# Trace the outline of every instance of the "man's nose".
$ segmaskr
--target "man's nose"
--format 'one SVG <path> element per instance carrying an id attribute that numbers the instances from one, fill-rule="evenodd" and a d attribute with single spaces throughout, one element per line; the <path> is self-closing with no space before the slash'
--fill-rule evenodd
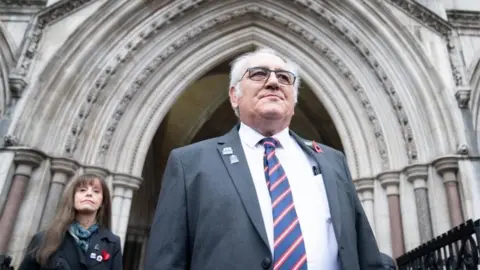
<path id="1" fill-rule="evenodd" d="M 271 72 L 269 77 L 266 83 L 265 88 L 272 90 L 278 90 L 279 88 L 279 83 L 275 73 L 273 72 Z"/>

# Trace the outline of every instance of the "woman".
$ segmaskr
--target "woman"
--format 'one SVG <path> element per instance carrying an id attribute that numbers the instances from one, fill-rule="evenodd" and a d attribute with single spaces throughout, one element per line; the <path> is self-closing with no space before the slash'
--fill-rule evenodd
<path id="1" fill-rule="evenodd" d="M 94 175 L 82 175 L 71 181 L 66 187 L 57 213 L 50 226 L 46 231 L 38 233 L 34 236 L 27 250 L 26 255 L 18 270 L 55 269 L 64 269 L 73 270 L 77 269 L 118 270 L 123 270 L 120 238 L 111 232 L 111 202 L 109 189 L 104 180 Z"/>

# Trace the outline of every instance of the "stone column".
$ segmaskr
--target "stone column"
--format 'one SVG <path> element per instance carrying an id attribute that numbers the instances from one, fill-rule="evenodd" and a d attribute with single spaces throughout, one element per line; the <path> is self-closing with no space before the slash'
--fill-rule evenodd
<path id="1" fill-rule="evenodd" d="M 458 182 L 456 174 L 458 170 L 458 160 L 456 156 L 447 156 L 438 159 L 432 163 L 437 171 L 442 177 L 444 182 L 448 202 L 448 206 L 451 226 L 455 227 L 463 223 L 464 221 L 463 213 L 458 186 Z"/>
<path id="2" fill-rule="evenodd" d="M 122 243 L 122 248 L 124 247 L 131 205 L 133 196 L 133 192 L 138 189 L 141 183 L 141 179 L 130 175 L 122 174 L 116 174 L 113 178 L 113 190 L 112 213 L 112 225 L 114 233 L 120 236 Z"/>
<path id="3" fill-rule="evenodd" d="M 423 244 L 433 238 L 433 230 L 430 211 L 428 193 L 427 178 L 428 180 L 428 165 L 422 164 L 417 164 L 407 167 L 404 171 L 406 175 L 409 182 L 413 183 L 417 212 L 418 225 L 420 234 L 420 239 Z"/>
<path id="4" fill-rule="evenodd" d="M 53 174 L 51 183 L 49 189 L 48 195 L 44 209 L 44 213 L 43 213 L 40 227 L 43 231 L 51 222 L 57 210 L 58 203 L 61 199 L 65 185 L 69 179 L 75 172 L 78 167 L 78 165 L 75 161 L 64 158 L 53 158 L 51 165 L 51 170 Z"/>
<path id="5" fill-rule="evenodd" d="M 20 149 L 15 152 L 14 161 L 16 165 L 16 169 L 13 177 L 12 182 L 5 206 L 0 221 L 0 254 L 5 254 L 8 249 L 8 245 L 22 204 L 29 180 L 34 169 L 39 166 L 44 157 L 43 153 L 34 150 Z"/>
<path id="6" fill-rule="evenodd" d="M 389 212 L 389 216 L 391 232 L 391 236 L 393 257 L 396 258 L 404 254 L 405 253 L 405 249 L 403 231 L 403 226 L 401 212 L 400 198 L 399 194 L 400 174 L 399 172 L 384 172 L 377 176 L 382 186 L 386 191 L 387 195 Z"/>
<path id="7" fill-rule="evenodd" d="M 353 181 L 356 187 L 356 189 L 359 195 L 361 195 L 361 201 L 366 215 L 368 219 L 373 231 L 375 231 L 374 214 L 374 179 L 370 178 L 360 178 L 362 179 L 357 179 Z"/>

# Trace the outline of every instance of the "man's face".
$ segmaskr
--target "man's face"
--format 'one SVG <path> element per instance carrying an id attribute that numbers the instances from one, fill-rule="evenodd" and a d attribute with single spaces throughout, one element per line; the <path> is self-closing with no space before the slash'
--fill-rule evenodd
<path id="1" fill-rule="evenodd" d="M 285 62 L 280 58 L 276 56 L 268 54 L 260 54 L 251 58 L 248 62 L 246 72 L 239 83 L 242 95 L 238 98 L 235 93 L 235 87 L 231 87 L 230 92 L 231 103 L 234 108 L 238 106 L 240 113 L 240 119 L 249 118 L 278 119 L 290 120 L 294 113 L 294 108 L 295 104 L 294 97 L 294 86 L 292 85 L 294 77 L 287 69 Z M 276 73 L 271 71 L 268 77 L 268 70 L 279 71 Z"/>

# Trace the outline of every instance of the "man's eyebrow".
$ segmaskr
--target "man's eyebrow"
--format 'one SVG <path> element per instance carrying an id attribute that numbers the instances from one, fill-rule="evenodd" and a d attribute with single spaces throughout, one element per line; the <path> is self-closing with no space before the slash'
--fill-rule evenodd
<path id="1" fill-rule="evenodd" d="M 266 69 L 271 70 L 269 67 L 265 66 L 254 66 L 250 68 L 262 68 Z M 286 71 L 291 72 L 283 68 L 276 68 L 272 70 L 277 71 Z"/>

